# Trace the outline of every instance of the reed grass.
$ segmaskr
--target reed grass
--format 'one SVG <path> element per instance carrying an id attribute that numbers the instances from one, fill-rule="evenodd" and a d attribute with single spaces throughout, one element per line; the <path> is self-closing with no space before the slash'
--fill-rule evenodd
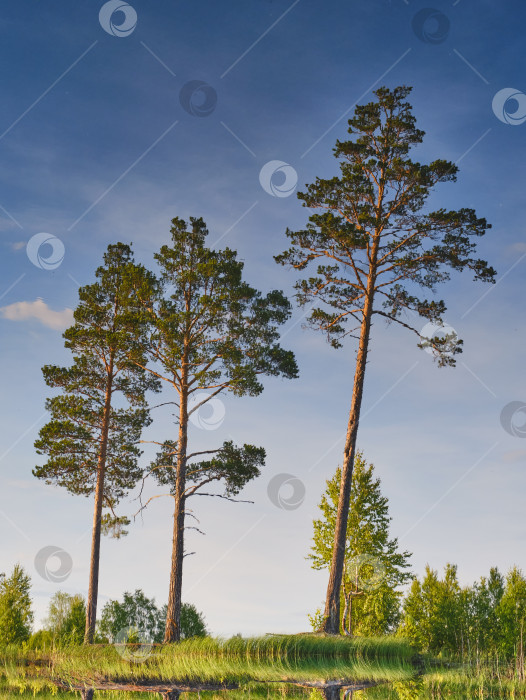
<path id="1" fill-rule="evenodd" d="M 429 674 L 424 677 L 425 688 L 429 698 L 449 698 L 453 697 L 461 699 L 474 698 L 480 699 L 507 698 L 505 699 L 526 698 L 526 683 L 505 675 L 496 677 L 486 669 L 475 671 L 465 669 L 459 669 L 439 671 Z"/>
<path id="2" fill-rule="evenodd" d="M 512 700 L 526 697 L 526 683 L 520 681 L 508 674 L 504 674 L 499 677 L 493 674 L 490 669 L 480 668 L 476 670 L 465 667 L 453 669 L 444 668 L 427 673 L 415 680 L 400 683 L 396 682 L 372 689 L 364 693 L 364 697 L 368 700 L 440 700 L 445 699 L 466 700 Z"/>
<path id="3" fill-rule="evenodd" d="M 195 638 L 183 641 L 178 644 L 154 646 L 140 663 L 135 660 L 137 645 L 73 647 L 58 649 L 40 657 L 34 652 L 23 653 L 14 649 L 8 650 L 2 655 L 4 679 L 14 688 L 45 692 L 57 681 L 72 687 L 81 685 L 98 686 L 108 683 L 171 683 L 191 686 L 202 683 L 221 684 L 245 684 L 253 681 L 264 682 L 323 682 L 329 680 L 391 681 L 408 679 L 415 672 L 412 663 L 414 652 L 408 643 L 402 640 L 389 638 L 349 638 L 307 634 L 294 635 L 268 635 L 263 637 L 222 639 L 212 638 Z"/>
<path id="4" fill-rule="evenodd" d="M 178 644 L 153 647 L 148 657 L 140 663 L 135 662 L 133 654 L 138 650 L 132 645 L 125 646 L 80 647 L 56 651 L 51 656 L 51 675 L 71 684 L 140 681 L 175 682 L 183 684 L 214 683 L 245 683 L 251 681 L 318 681 L 340 679 L 363 680 L 400 680 L 410 677 L 414 671 L 411 661 L 414 652 L 406 642 L 390 639 L 352 639 L 304 635 L 272 635 L 267 637 L 222 639 L 200 638 L 186 640 Z"/>

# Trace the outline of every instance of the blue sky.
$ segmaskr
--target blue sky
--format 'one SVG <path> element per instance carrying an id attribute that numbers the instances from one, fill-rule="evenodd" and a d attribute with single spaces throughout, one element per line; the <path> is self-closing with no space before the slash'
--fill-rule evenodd
<path id="1" fill-rule="evenodd" d="M 413 554 L 414 573 L 422 573 L 426 562 L 441 569 L 447 561 L 457 562 L 463 584 L 487 573 L 491 565 L 525 567 L 523 497 L 526 489 L 524 440 L 507 432 L 500 423 L 501 410 L 512 401 L 526 402 L 524 377 L 526 239 L 523 233 L 526 125 L 521 122 L 523 92 L 526 92 L 524 25 L 526 10 L 519 1 L 435 2 L 425 24 L 418 13 L 429 6 L 417 0 L 371 0 L 369 3 L 312 0 L 132 0 L 123 37 L 112 35 L 112 25 L 101 26 L 99 12 L 104 2 L 5 0 L 0 21 L 0 377 L 4 395 L 0 421 L 0 572 L 10 570 L 18 560 L 32 573 L 37 622 L 57 589 L 86 594 L 92 503 L 39 483 L 30 473 L 37 460 L 32 442 L 43 422 L 46 393 L 40 368 L 47 363 L 68 363 L 61 333 L 75 307 L 78 286 L 90 281 L 106 247 L 112 241 L 133 242 L 137 257 L 147 264 L 166 239 L 173 216 L 204 216 L 211 230 L 210 243 L 234 247 L 244 261 L 247 278 L 263 290 L 279 287 L 290 293 L 295 278 L 271 258 L 286 247 L 285 228 L 301 228 L 308 215 L 293 196 L 270 196 L 259 183 L 261 168 L 270 161 L 283 161 L 297 174 L 298 187 L 336 171 L 332 150 L 336 138 L 346 138 L 346 121 L 355 104 L 371 100 L 374 87 L 404 84 L 413 86 L 412 101 L 419 126 L 428 134 L 417 155 L 422 161 L 443 158 L 459 162 L 460 174 L 456 185 L 445 185 L 433 194 L 431 206 L 473 207 L 493 224 L 479 251 L 499 272 L 498 284 L 490 290 L 466 276 L 454 277 L 439 293 L 447 302 L 446 320 L 465 341 L 457 369 L 439 369 L 404 330 L 375 324 L 358 445 L 375 465 L 392 510 L 392 531 Z M 260 399 L 224 400 L 225 419 L 215 431 L 192 426 L 194 444 L 212 445 L 229 437 L 266 446 L 268 458 L 264 475 L 245 490 L 254 505 L 201 500 L 196 510 L 206 537 L 191 532 L 188 546 L 197 553 L 186 560 L 184 598 L 203 610 L 212 631 L 217 634 L 299 631 L 307 627 L 306 615 L 322 603 L 326 573 L 312 571 L 306 562 L 313 518 L 327 478 L 339 465 L 352 385 L 354 347 L 351 341 L 340 352 L 329 348 L 322 337 L 302 329 L 297 309 L 285 330 L 282 342 L 297 353 L 301 378 L 291 382 L 270 379 Z M 101 565 L 101 602 L 139 587 L 160 603 L 166 601 L 172 524 L 169 499 L 159 499 L 134 523 L 125 541 L 104 540 Z M 306 495 L 301 507 L 286 511 L 275 506 L 266 494 L 271 477 L 285 472 L 304 482 Z M 56 545 L 71 554 L 72 573 L 60 584 L 46 580 L 35 570 L 34 559 L 41 547 Z M 65 249 L 64 261 L 46 270 L 30 262 L 25 246 L 39 232 L 60 239 Z M 208 84 L 208 102 L 195 92 L 185 111 L 180 91 L 193 80 Z M 491 103 L 506 87 L 518 94 L 494 110 Z M 167 415 L 159 415 L 153 430 L 166 435 L 172 428 Z M 110 17 L 116 34 L 125 15 L 117 11 Z M 124 512 L 133 514 L 138 502 L 121 504 Z M 50 246 L 40 248 L 41 260 L 50 257 Z M 281 187 L 279 172 L 271 182 Z"/>

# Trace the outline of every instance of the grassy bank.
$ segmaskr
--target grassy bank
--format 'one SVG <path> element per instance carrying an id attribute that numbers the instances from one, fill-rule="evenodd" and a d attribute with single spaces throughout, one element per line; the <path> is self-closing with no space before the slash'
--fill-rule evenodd
<path id="1" fill-rule="evenodd" d="M 496 675 L 487 669 L 474 670 L 467 668 L 462 669 L 448 670 L 427 674 L 424 678 L 424 686 L 430 698 L 447 698 L 451 697 L 460 698 L 526 698 L 526 682 L 514 678 L 512 673 L 506 672 Z"/>
<path id="2" fill-rule="evenodd" d="M 205 683 L 230 684 L 244 684 L 252 681 L 267 682 L 345 680 L 398 681 L 410 678 L 414 673 L 412 662 L 414 651 L 405 641 L 386 638 L 375 639 L 334 637 L 306 634 L 302 635 L 272 635 L 256 638 L 234 638 L 227 640 L 207 638 L 186 640 L 178 644 L 141 648 L 136 645 L 118 646 L 71 647 L 51 652 L 46 657 L 6 655 L 4 662 L 4 677 L 13 687 L 42 688 L 49 682 L 59 681 L 73 687 L 81 685 L 100 687 L 112 683 L 129 683 L 140 684 L 170 683 L 193 686 Z"/>
<path id="3" fill-rule="evenodd" d="M 442 669 L 427 673 L 416 679 L 402 682 L 396 682 L 369 690 L 363 695 L 369 700 L 437 700 L 441 699 L 470 700 L 474 699 L 487 700 L 526 698 L 526 683 L 520 681 L 513 677 L 512 669 L 496 676 L 489 668 L 482 668 L 478 670 L 465 667 L 456 669 Z"/>
<path id="4" fill-rule="evenodd" d="M 189 639 L 178 644 L 152 648 L 144 660 L 138 663 L 135 659 L 140 650 L 134 647 L 100 647 L 69 649 L 52 655 L 52 674 L 70 683 L 117 681 L 174 681 L 189 685 L 209 682 L 230 683 L 245 683 L 251 681 L 308 681 L 338 679 L 398 680 L 409 677 L 413 672 L 411 661 L 413 650 L 404 642 L 385 639 L 358 639 L 354 640 L 310 635 L 270 636 L 259 638 L 221 640 L 217 639 Z"/>
<path id="5" fill-rule="evenodd" d="M 27 700 L 36 692 L 39 700 L 52 700 L 57 682 L 62 681 L 71 687 L 117 684 L 153 685 L 164 683 L 194 687 L 204 684 L 238 685 L 239 689 L 231 692 L 201 692 L 201 698 L 223 698 L 227 700 L 249 696 L 267 698 L 291 696 L 317 698 L 318 692 L 282 685 L 287 682 L 307 682 L 372 680 L 387 683 L 359 694 L 366 700 L 412 700 L 452 698 L 456 700 L 471 699 L 526 698 L 526 683 L 517 681 L 513 668 L 477 668 L 466 665 L 453 668 L 432 666 L 431 659 L 424 674 L 415 679 L 414 651 L 405 641 L 386 638 L 376 639 L 333 637 L 306 635 L 270 635 L 258 638 L 207 639 L 191 639 L 176 645 L 158 646 L 141 651 L 134 645 L 120 646 L 69 647 L 43 655 L 33 652 L 24 653 L 19 648 L 0 653 L 0 700 L 16 697 Z M 151 700 L 152 694 L 113 692 L 97 692 L 97 697 L 112 700 Z M 61 697 L 74 699 L 79 695 L 64 693 Z M 136 654 L 143 654 L 140 661 L 134 660 Z"/>

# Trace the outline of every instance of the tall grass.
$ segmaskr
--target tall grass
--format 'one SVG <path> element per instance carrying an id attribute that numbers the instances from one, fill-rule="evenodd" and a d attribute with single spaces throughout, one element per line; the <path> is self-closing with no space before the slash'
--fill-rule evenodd
<path id="1" fill-rule="evenodd" d="M 153 686 L 161 683 L 196 687 L 200 684 L 238 684 L 239 690 L 224 692 L 200 692 L 201 700 L 240 700 L 248 695 L 253 700 L 290 697 L 321 698 L 316 692 L 285 683 L 370 680 L 388 683 L 358 694 L 366 700 L 438 700 L 453 698 L 457 700 L 526 698 L 526 684 L 514 679 L 514 668 L 459 665 L 453 668 L 437 666 L 437 662 L 427 658 L 425 672 L 418 678 L 414 677 L 414 652 L 406 642 L 391 639 L 339 638 L 316 635 L 271 635 L 259 638 L 205 639 L 186 640 L 178 645 L 154 646 L 149 657 L 141 664 L 121 657 L 125 647 L 99 646 L 55 650 L 45 657 L 40 657 L 34 652 L 24 653 L 14 647 L 0 655 L 3 663 L 0 667 L 0 700 L 37 698 L 43 700 L 56 699 L 56 682 L 63 682 L 77 688 L 84 685 L 102 687 L 109 682 Z M 152 700 L 156 694 L 97 691 L 99 700 Z M 60 693 L 61 698 L 72 700 L 79 696 L 71 693 Z M 129 644 L 125 651 L 133 654 L 135 647 Z"/>
<path id="2" fill-rule="evenodd" d="M 427 674 L 424 678 L 425 687 L 429 698 L 442 698 L 453 697 L 461 699 L 474 698 L 484 699 L 488 698 L 526 698 L 526 683 L 504 674 L 497 677 L 488 669 L 481 668 L 477 671 L 466 668 L 461 669 L 448 670 Z"/>
<path id="3" fill-rule="evenodd" d="M 153 646 L 139 664 L 135 659 L 138 645 L 75 647 L 55 649 L 40 656 L 34 651 L 24 652 L 19 649 L 8 649 L 1 655 L 4 683 L 17 690 L 45 693 L 56 689 L 56 683 L 73 689 L 85 686 L 102 688 L 110 684 L 157 685 L 161 683 L 195 687 L 201 684 L 224 685 L 237 685 L 255 682 L 324 682 L 330 680 L 351 681 L 398 681 L 410 678 L 414 673 L 412 648 L 404 640 L 332 637 L 320 635 L 303 634 L 299 635 L 268 635 L 264 637 L 248 638 L 235 637 L 230 639 L 196 638 L 186 640 L 178 644 Z"/>
<path id="4" fill-rule="evenodd" d="M 489 669 L 479 668 L 478 672 L 466 667 L 457 669 L 442 669 L 427 673 L 415 680 L 400 683 L 396 682 L 372 689 L 364 693 L 364 697 L 368 700 L 438 700 L 454 698 L 456 700 L 494 700 L 501 699 L 511 700 L 521 698 L 526 698 L 526 683 L 518 681 L 516 678 L 503 676 L 498 677 L 493 675 Z"/>
<path id="5" fill-rule="evenodd" d="M 37 667 L 30 663 L 24 667 L 14 659 L 6 665 L 8 677 L 22 682 L 33 679 L 61 681 L 72 686 L 112 683 L 153 683 L 172 682 L 183 685 L 196 685 L 200 683 L 235 684 L 257 681 L 269 682 L 341 680 L 400 680 L 410 677 L 414 671 L 411 661 L 414 652 L 406 642 L 387 638 L 374 639 L 358 638 L 353 639 L 304 634 L 300 635 L 272 635 L 254 638 L 235 637 L 230 639 L 193 638 L 174 645 L 154 646 L 147 657 L 138 664 L 134 659 L 137 645 L 113 646 L 73 647 L 52 651 L 42 666 Z"/>

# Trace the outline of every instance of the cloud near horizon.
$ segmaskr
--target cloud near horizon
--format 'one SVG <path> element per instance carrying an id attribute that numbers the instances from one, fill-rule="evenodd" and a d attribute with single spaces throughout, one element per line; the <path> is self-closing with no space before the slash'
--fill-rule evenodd
<path id="1" fill-rule="evenodd" d="M 42 299 L 38 299 L 32 302 L 21 301 L 0 308 L 0 312 L 3 317 L 12 321 L 23 321 L 31 319 L 36 319 L 45 326 L 54 330 L 61 330 L 66 328 L 73 323 L 73 309 L 67 308 L 62 311 L 53 311 Z"/>

